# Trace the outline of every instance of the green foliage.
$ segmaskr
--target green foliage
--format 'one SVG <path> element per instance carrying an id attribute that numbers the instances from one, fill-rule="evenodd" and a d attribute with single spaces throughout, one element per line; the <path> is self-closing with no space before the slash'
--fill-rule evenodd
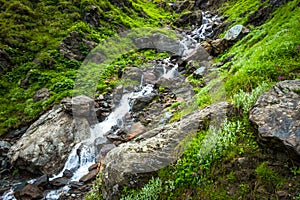
<path id="1" fill-rule="evenodd" d="M 169 13 L 160 8 L 151 2 L 145 1 L 132 1 L 132 8 L 123 7 L 119 8 L 113 5 L 107 0 L 100 1 L 88 0 L 64 1 L 66 0 L 28 1 L 9 0 L 11 1 L 0 1 L 1 8 L 0 17 L 0 48 L 5 50 L 9 54 L 13 66 L 10 72 L 0 77 L 0 91 L 3 101 L 0 102 L 0 136 L 11 129 L 27 123 L 55 103 L 67 95 L 71 96 L 78 69 L 81 67 L 81 62 L 67 59 L 58 52 L 57 47 L 61 42 L 70 32 L 75 31 L 84 39 L 100 43 L 117 33 L 125 30 L 125 28 L 156 27 L 162 26 L 176 16 Z M 113 88 L 116 82 L 106 83 L 117 71 L 119 66 L 123 68 L 129 65 L 134 65 L 139 66 L 154 58 L 160 57 L 164 57 L 168 54 L 149 51 L 128 53 L 127 57 L 119 58 L 112 66 L 111 62 L 104 72 L 102 77 L 87 77 L 87 88 L 95 91 L 97 87 L 102 93 Z M 83 20 L 83 16 L 95 6 L 99 11 L 99 27 L 94 27 Z M 44 102 L 33 102 L 32 97 L 37 90 L 46 86 L 50 91 L 51 95 L 50 99 Z M 20 89 L 21 82 L 28 76 L 28 89 Z M 85 56 L 89 53 L 88 48 L 82 44 L 80 50 Z M 98 86 L 90 82 L 95 79 L 100 79 Z M 13 101 L 14 106 L 12 106 L 10 101 Z"/>
<path id="2" fill-rule="evenodd" d="M 259 180 L 260 181 L 266 184 L 275 186 L 281 182 L 282 182 L 282 178 L 279 177 L 276 172 L 269 167 L 267 162 L 263 162 L 256 168 L 255 173 Z"/>
<path id="3" fill-rule="evenodd" d="M 248 93 L 241 90 L 232 97 L 232 102 L 234 106 L 244 111 L 244 114 L 247 114 L 249 110 L 256 102 L 258 98 L 261 94 L 269 89 L 270 85 L 264 82 L 260 84 L 254 89 L 253 89 L 251 93 Z"/>
<path id="4" fill-rule="evenodd" d="M 162 191 L 162 181 L 158 178 L 154 179 L 153 177 L 140 191 L 131 191 L 131 194 L 126 195 L 125 197 L 121 198 L 121 200 L 156 200 L 158 199 L 160 194 Z"/>
<path id="5" fill-rule="evenodd" d="M 225 84 L 226 92 L 231 96 L 239 92 L 240 89 L 244 91 L 249 92 L 258 85 L 263 82 L 275 82 L 287 79 L 295 79 L 299 77 L 297 71 L 300 67 L 299 63 L 300 53 L 298 50 L 300 34 L 298 30 L 300 27 L 299 18 L 297 16 L 300 11 L 300 9 L 296 0 L 293 0 L 280 7 L 275 11 L 270 19 L 266 23 L 259 27 L 254 28 L 248 35 L 238 42 L 223 55 L 219 58 L 223 59 L 229 56 L 235 56 L 230 63 L 231 65 L 229 72 L 223 72 L 228 76 Z M 243 6 L 248 5 L 243 2 Z M 235 19 L 238 19 L 237 15 Z"/>

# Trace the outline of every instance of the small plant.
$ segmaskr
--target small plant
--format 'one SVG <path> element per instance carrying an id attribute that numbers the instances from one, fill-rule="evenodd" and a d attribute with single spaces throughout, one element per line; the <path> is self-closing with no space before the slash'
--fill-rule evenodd
<path id="1" fill-rule="evenodd" d="M 132 193 L 120 199 L 123 200 L 156 200 L 160 197 L 159 196 L 163 189 L 162 188 L 162 181 L 158 178 L 154 179 L 153 177 L 149 182 L 149 183 L 144 186 L 140 191 L 137 191 L 133 190 Z"/>
<path id="2" fill-rule="evenodd" d="M 269 89 L 270 85 L 264 82 L 262 83 L 251 92 L 253 93 L 248 93 L 241 90 L 236 94 L 232 97 L 232 102 L 234 106 L 238 108 L 243 110 L 244 114 L 248 113 L 249 109 L 254 105 L 260 95 L 264 92 Z"/>

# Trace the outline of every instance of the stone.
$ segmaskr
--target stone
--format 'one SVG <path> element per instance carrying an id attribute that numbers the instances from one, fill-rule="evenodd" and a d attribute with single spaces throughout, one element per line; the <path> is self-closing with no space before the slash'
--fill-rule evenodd
<path id="1" fill-rule="evenodd" d="M 90 137 L 90 125 L 86 118 L 77 118 L 75 119 L 64 111 L 59 105 L 43 115 L 29 127 L 25 133 L 9 150 L 8 155 L 13 166 L 26 170 L 34 174 L 56 174 L 62 169 L 69 153 L 75 144 Z"/>
<path id="2" fill-rule="evenodd" d="M 101 157 L 105 157 L 109 151 L 110 151 L 116 147 L 116 145 L 112 144 L 107 144 L 103 145 L 103 146 L 100 151 L 100 155 Z"/>
<path id="3" fill-rule="evenodd" d="M 257 127 L 258 137 L 260 143 L 281 152 L 287 152 L 290 158 L 295 160 L 296 162 L 300 162 L 300 97 L 299 93 L 300 89 L 300 80 L 286 80 L 278 83 L 274 86 L 267 92 L 260 96 L 257 101 L 253 108 L 250 110 L 250 114 L 249 118 L 252 123 Z"/>
<path id="4" fill-rule="evenodd" d="M 12 145 L 8 142 L 6 141 L 1 140 L 0 143 L 0 148 L 1 152 L 0 150 L 1 154 L 4 152 L 8 152 Z"/>
<path id="5" fill-rule="evenodd" d="M 147 106 L 156 96 L 157 98 L 157 94 L 156 93 L 152 91 L 153 92 L 148 92 L 144 95 L 140 95 L 132 97 L 131 96 L 130 103 L 131 107 L 131 111 L 136 112 L 140 111 L 141 110 Z"/>
<path id="6" fill-rule="evenodd" d="M 94 99 L 91 98 L 87 96 L 81 95 L 73 97 L 71 102 L 72 104 L 72 113 L 74 118 L 84 118 L 88 120 L 91 126 L 92 125 L 98 123 L 97 116 L 96 117 L 95 103 Z"/>
<path id="7" fill-rule="evenodd" d="M 81 47 L 85 47 L 88 51 L 90 51 L 96 47 L 98 45 L 95 42 L 84 39 L 80 36 L 78 32 L 74 31 L 72 31 L 67 38 L 66 37 L 58 47 L 58 51 L 61 52 L 59 53 L 68 59 L 73 60 L 83 61 L 85 59 L 87 52 L 83 52 Z"/>
<path id="8" fill-rule="evenodd" d="M 63 173 L 63 177 L 70 178 L 73 176 L 73 172 L 70 170 L 66 169 Z"/>
<path id="9" fill-rule="evenodd" d="M 50 93 L 48 88 L 42 88 L 38 90 L 33 97 L 33 100 L 34 102 L 43 101 L 47 100 L 50 96 Z"/>
<path id="10" fill-rule="evenodd" d="M 193 72 L 193 77 L 199 79 L 199 78 L 203 78 L 205 76 L 206 72 L 206 67 L 203 67 L 203 66 L 197 69 L 197 70 Z"/>
<path id="11" fill-rule="evenodd" d="M 77 189 L 85 185 L 83 184 L 85 183 L 74 181 L 73 180 L 70 184 L 71 188 L 73 189 Z"/>
<path id="12" fill-rule="evenodd" d="M 68 180 L 69 182 L 68 178 L 64 177 L 59 177 L 61 178 L 55 178 L 54 180 L 50 181 L 50 183 L 53 187 L 58 188 L 62 187 L 68 184 Z"/>
<path id="13" fill-rule="evenodd" d="M 231 41 L 235 41 L 239 39 L 245 35 L 246 34 L 250 32 L 251 31 L 242 25 L 236 25 L 232 27 L 226 32 L 226 33 L 224 37 L 224 39 Z"/>
<path id="14" fill-rule="evenodd" d="M 125 186 L 129 189 L 142 186 L 153 175 L 160 169 L 165 167 L 178 159 L 184 149 L 182 141 L 187 138 L 189 138 L 196 132 L 205 129 L 210 121 L 211 125 L 219 126 L 223 120 L 225 120 L 227 113 L 231 112 L 231 106 L 225 102 L 221 102 L 221 103 L 210 106 L 200 110 L 197 110 L 183 118 L 179 122 L 175 122 L 170 124 L 152 129 L 144 133 L 132 140 L 126 143 L 124 143 L 113 149 L 106 155 L 103 166 L 102 177 L 102 192 L 104 199 L 119 199 L 122 190 Z"/>
<path id="15" fill-rule="evenodd" d="M 141 134 L 147 131 L 146 127 L 144 125 L 143 126 L 141 122 L 137 122 L 135 123 L 131 126 L 125 139 L 127 141 L 131 140 Z"/>
<path id="16" fill-rule="evenodd" d="M 191 10 L 194 6 L 194 3 L 188 0 L 184 1 L 183 2 L 179 4 L 178 9 L 177 7 L 176 12 L 181 12 L 187 9 L 187 10 Z"/>
<path id="17" fill-rule="evenodd" d="M 185 27 L 194 25 L 196 26 L 200 26 L 202 23 L 202 12 L 198 10 L 199 11 L 189 12 L 184 14 L 180 16 L 178 20 L 176 20 L 173 24 L 178 27 Z"/>
<path id="18" fill-rule="evenodd" d="M 100 26 L 100 22 L 99 21 L 101 16 L 99 10 L 96 6 L 91 6 L 84 12 L 83 16 L 83 20 L 94 27 L 95 28 Z"/>
<path id="19" fill-rule="evenodd" d="M 44 175 L 40 177 L 35 180 L 34 185 L 39 186 L 37 187 L 47 188 L 49 184 L 49 177 L 46 173 L 46 175 Z"/>
<path id="20" fill-rule="evenodd" d="M 99 172 L 97 169 L 95 169 L 93 170 L 88 172 L 88 174 L 84 175 L 82 178 L 81 177 L 79 181 L 85 183 L 89 182 L 95 179 L 96 179 L 97 176 Z"/>
<path id="21" fill-rule="evenodd" d="M 32 184 L 27 184 L 21 191 L 13 193 L 15 194 L 16 199 L 29 200 L 35 200 L 42 199 L 43 197 L 43 193 L 36 185 Z"/>

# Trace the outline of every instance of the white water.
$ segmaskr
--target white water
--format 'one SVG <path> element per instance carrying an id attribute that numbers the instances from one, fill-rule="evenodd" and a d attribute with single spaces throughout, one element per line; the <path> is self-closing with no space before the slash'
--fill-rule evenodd
<path id="1" fill-rule="evenodd" d="M 94 144 L 95 140 L 100 138 L 106 140 L 104 134 L 110 131 L 112 126 L 116 125 L 119 127 L 123 127 L 123 119 L 126 114 L 130 111 L 130 99 L 139 97 L 150 94 L 153 90 L 153 85 L 149 84 L 143 88 L 144 80 L 144 75 L 142 75 L 140 82 L 140 92 L 124 93 L 120 101 L 120 105 L 108 116 L 106 120 L 90 128 L 91 135 L 90 138 L 77 144 L 70 153 L 63 169 L 60 173 L 56 175 L 52 178 L 50 180 L 57 178 L 62 177 L 65 170 L 70 170 L 75 172 L 69 181 L 79 181 L 80 178 L 88 173 L 88 168 L 95 163 L 96 152 Z M 185 49 L 185 55 L 192 51 L 195 46 L 199 41 L 204 39 L 208 37 L 212 34 L 212 22 L 221 20 L 216 16 L 207 16 L 203 12 L 203 18 L 202 25 L 194 30 L 188 36 L 187 34 L 183 35 L 183 40 L 179 42 L 184 43 Z M 163 75 L 158 79 L 163 78 L 170 79 L 176 77 L 178 65 L 176 64 L 172 69 L 168 70 L 165 63 L 169 63 L 171 59 L 165 59 L 163 65 Z M 48 193 L 45 198 L 47 200 L 54 200 L 58 199 L 63 192 L 66 192 L 71 189 L 67 186 L 66 186 L 57 190 L 53 190 Z M 2 199 L 5 200 L 16 200 L 13 194 L 13 189 L 3 194 Z"/>

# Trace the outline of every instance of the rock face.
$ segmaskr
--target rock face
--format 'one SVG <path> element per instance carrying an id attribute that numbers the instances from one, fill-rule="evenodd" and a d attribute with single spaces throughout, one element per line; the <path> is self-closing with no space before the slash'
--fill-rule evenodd
<path id="1" fill-rule="evenodd" d="M 105 158 L 102 178 L 103 182 L 103 186 L 102 191 L 105 199 L 119 199 L 119 194 L 123 187 L 133 188 L 146 182 L 150 176 L 158 170 L 166 166 L 177 159 L 184 148 L 181 143 L 183 139 L 190 136 L 197 131 L 206 128 L 210 119 L 221 119 L 225 117 L 227 112 L 229 111 L 230 105 L 224 101 L 220 103 L 194 112 L 184 118 L 179 122 L 177 122 L 153 129 L 141 135 L 130 142 L 122 144 L 109 152 Z M 212 117 L 215 113 L 217 116 Z"/>
<path id="2" fill-rule="evenodd" d="M 174 22 L 174 25 L 178 27 L 184 27 L 194 25 L 198 26 L 202 24 L 202 12 L 200 11 L 196 11 L 194 12 L 190 12 L 182 15 L 178 20 Z"/>
<path id="3" fill-rule="evenodd" d="M 72 32 L 71 32 L 69 36 L 65 39 L 63 41 L 58 47 L 59 52 L 65 57 L 71 60 L 74 60 L 83 61 L 89 51 L 96 47 L 97 44 L 95 42 L 84 39 L 80 36 L 78 32 L 74 31 Z"/>
<path id="4" fill-rule="evenodd" d="M 59 172 L 63 166 L 68 155 L 74 145 L 90 136 L 89 121 L 84 117 L 73 118 L 70 114 L 66 113 L 59 105 L 40 117 L 36 122 L 31 125 L 23 136 L 19 140 L 16 144 L 12 146 L 8 154 L 11 160 L 12 165 L 18 166 L 20 168 L 35 174 L 53 174 Z"/>
<path id="5" fill-rule="evenodd" d="M 41 89 L 37 91 L 33 97 L 33 99 L 35 102 L 39 101 L 43 101 L 49 98 L 50 97 L 50 93 L 48 89 L 46 88 L 41 88 Z"/>
<path id="6" fill-rule="evenodd" d="M 258 134 L 260 142 L 272 148 L 278 148 L 282 151 L 286 152 L 299 163 L 300 159 L 300 97 L 299 93 L 300 89 L 300 80 L 292 80 L 290 81 L 285 81 L 277 83 L 272 89 L 261 96 L 258 100 L 254 107 L 250 111 L 250 118 L 251 122 L 255 124 L 258 128 Z"/>

